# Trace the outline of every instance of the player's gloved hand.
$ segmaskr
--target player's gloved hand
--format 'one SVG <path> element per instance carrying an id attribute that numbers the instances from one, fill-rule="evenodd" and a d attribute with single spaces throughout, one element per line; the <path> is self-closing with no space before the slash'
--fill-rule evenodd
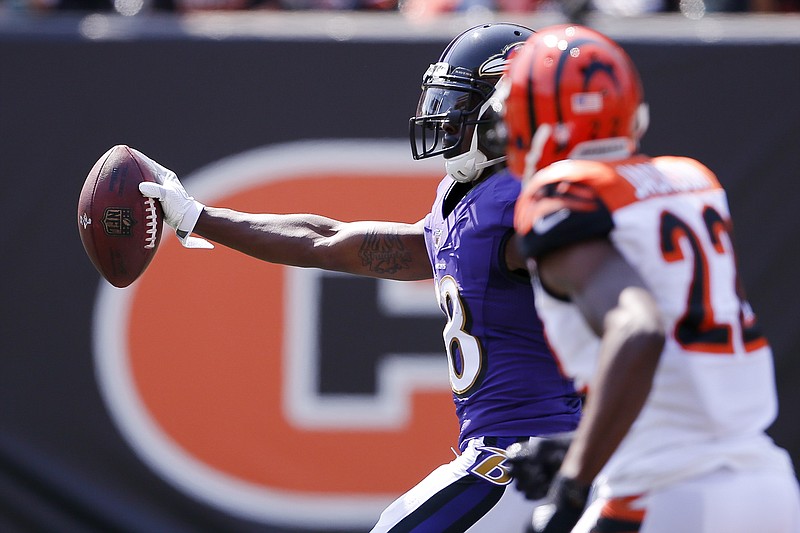
<path id="1" fill-rule="evenodd" d="M 559 474 L 556 477 L 548 494 L 548 502 L 538 506 L 534 509 L 530 533 L 570 533 L 578 522 L 586 506 L 590 490 L 590 486 Z"/>
<path id="2" fill-rule="evenodd" d="M 165 221 L 168 225 L 174 228 L 183 247 L 211 249 L 214 245 L 202 238 L 194 237 L 190 235 L 197 221 L 205 206 L 196 200 L 188 194 L 175 173 L 137 150 L 133 150 L 137 156 L 142 162 L 150 167 L 158 182 L 143 182 L 139 184 L 139 190 L 144 196 L 154 198 L 159 200 L 163 208 Z"/>
<path id="3" fill-rule="evenodd" d="M 560 468 L 567 450 L 572 442 L 573 433 L 565 433 L 539 438 L 535 438 L 526 443 L 515 443 L 506 450 L 507 457 L 506 461 L 510 466 L 510 472 L 515 481 L 515 485 L 518 490 L 524 493 L 527 499 L 534 500 L 542 499 L 547 495 L 549 488 Z"/>

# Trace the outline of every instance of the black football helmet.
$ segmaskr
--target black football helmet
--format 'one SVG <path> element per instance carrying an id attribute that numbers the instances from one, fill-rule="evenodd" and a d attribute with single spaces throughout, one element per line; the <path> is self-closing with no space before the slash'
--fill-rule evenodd
<path id="1" fill-rule="evenodd" d="M 413 159 L 421 159 L 443 154 L 448 174 L 457 181 L 468 182 L 477 179 L 485 168 L 505 160 L 503 143 L 493 141 L 493 102 L 491 98 L 495 91 L 495 85 L 505 71 L 511 53 L 523 44 L 534 31 L 521 25 L 509 23 L 488 23 L 468 29 L 453 39 L 443 52 L 438 62 L 430 65 L 423 77 L 422 92 L 415 116 L 410 119 L 409 130 Z"/>

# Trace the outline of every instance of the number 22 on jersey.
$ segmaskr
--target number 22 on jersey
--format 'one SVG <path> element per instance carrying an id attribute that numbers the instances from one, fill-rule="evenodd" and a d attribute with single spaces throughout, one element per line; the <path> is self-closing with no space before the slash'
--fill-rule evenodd
<path id="1" fill-rule="evenodd" d="M 702 212 L 703 226 L 702 231 L 706 232 L 711 245 L 704 248 L 702 238 L 688 223 L 672 212 L 664 211 L 660 217 L 660 239 L 662 256 L 669 263 L 684 261 L 692 261 L 692 275 L 687 296 L 686 311 L 677 321 L 674 331 L 675 338 L 687 351 L 722 354 L 731 354 L 735 352 L 733 324 L 717 322 L 711 297 L 712 273 L 709 260 L 713 255 L 726 257 L 735 264 L 734 250 L 726 248 L 721 236 L 726 233 L 728 244 L 732 243 L 731 224 L 715 209 L 707 205 Z M 767 344 L 757 328 L 755 318 L 740 290 L 737 279 L 733 283 L 740 298 L 739 324 L 745 351 L 750 352 Z M 685 257 L 680 244 L 684 240 L 691 251 L 691 257 Z"/>

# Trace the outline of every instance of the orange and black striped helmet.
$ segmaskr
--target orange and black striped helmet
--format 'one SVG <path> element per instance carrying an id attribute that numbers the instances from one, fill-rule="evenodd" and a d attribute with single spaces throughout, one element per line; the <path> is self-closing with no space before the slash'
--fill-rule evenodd
<path id="1" fill-rule="evenodd" d="M 578 25 L 559 25 L 545 28 L 532 35 L 512 58 L 500 91 L 506 93 L 501 113 L 504 121 L 507 144 L 508 167 L 521 178 L 560 159 L 603 159 L 629 155 L 635 151 L 647 125 L 647 108 L 643 101 L 643 91 L 637 69 L 625 51 L 615 42 L 594 30 Z"/>

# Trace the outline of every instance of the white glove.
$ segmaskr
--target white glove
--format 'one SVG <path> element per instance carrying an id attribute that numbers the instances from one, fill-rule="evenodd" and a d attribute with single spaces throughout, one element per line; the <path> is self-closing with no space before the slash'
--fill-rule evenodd
<path id="1" fill-rule="evenodd" d="M 143 182 L 139 184 L 139 190 L 144 196 L 160 200 L 163 209 L 165 221 L 168 225 L 174 228 L 182 245 L 187 248 L 213 249 L 214 245 L 204 239 L 190 236 L 195 225 L 205 206 L 196 200 L 188 194 L 175 173 L 136 150 L 132 149 L 141 162 L 149 166 L 156 177 L 157 182 Z"/>

